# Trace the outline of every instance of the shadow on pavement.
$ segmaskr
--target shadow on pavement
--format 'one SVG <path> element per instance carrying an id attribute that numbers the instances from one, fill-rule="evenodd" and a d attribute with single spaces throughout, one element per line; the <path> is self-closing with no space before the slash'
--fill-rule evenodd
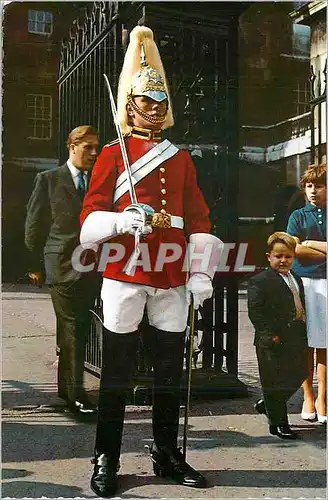
<path id="1" fill-rule="evenodd" d="M 58 405 L 62 400 L 59 399 L 57 393 L 57 388 L 55 383 L 28 383 L 21 381 L 7 379 L 9 380 L 2 380 L 2 410 L 25 406 L 40 405 Z"/>
<path id="2" fill-rule="evenodd" d="M 286 471 L 276 470 L 262 470 L 258 471 L 250 470 L 207 470 L 205 474 L 208 481 L 208 489 L 217 486 L 225 487 L 258 488 L 272 488 L 276 487 L 280 489 L 287 488 L 308 488 L 310 483 L 312 488 L 325 488 L 326 484 L 326 470 L 290 470 Z M 82 494 L 82 489 L 73 486 L 50 483 L 22 481 L 12 481 L 10 482 L 4 482 L 2 486 L 2 497 L 21 498 L 25 497 L 32 498 L 39 498 L 43 497 L 50 498 L 72 498 L 76 497 L 91 498 L 95 497 Z M 143 486 L 168 485 L 175 484 L 167 479 L 158 478 L 152 475 L 123 474 L 119 476 L 119 486 L 117 494 L 123 498 L 132 498 L 126 494 L 130 489 L 138 488 Z M 143 496 L 137 495 L 133 495 L 133 498 L 146 498 Z M 203 490 L 196 490 L 201 494 Z"/>
<path id="3" fill-rule="evenodd" d="M 93 452 L 93 444 L 95 436 L 95 423 L 81 423 L 75 422 L 72 418 L 72 425 L 62 420 L 62 415 L 57 416 L 52 414 L 50 423 L 46 422 L 46 417 L 37 416 L 40 424 L 35 426 L 32 422 L 37 417 L 31 414 L 31 423 L 23 423 L 2 421 L 2 464 L 9 462 L 19 463 L 24 462 L 48 460 L 55 460 L 69 458 L 91 457 Z M 52 422 L 58 420 L 58 424 Z"/>
<path id="4" fill-rule="evenodd" d="M 15 463 L 48 460 L 57 460 L 75 458 L 90 458 L 93 453 L 96 426 L 95 422 L 81 423 L 72 418 L 71 423 L 64 420 L 62 415 L 36 415 L 30 414 L 31 423 L 24 417 L 25 422 L 12 422 L 8 419 L 2 422 L 2 463 L 11 462 Z M 283 441 L 269 434 L 255 437 L 244 433 L 233 427 L 229 430 L 214 429 L 200 431 L 194 430 L 193 426 L 189 426 L 188 433 L 188 449 L 195 451 L 202 451 L 219 449 L 220 447 L 231 448 L 247 448 L 251 449 L 263 445 L 273 449 L 282 448 L 296 449 L 304 445 L 304 441 L 310 441 L 312 445 L 322 449 L 325 444 L 325 430 L 319 426 L 299 430 L 301 439 L 294 441 Z M 141 421 L 125 422 L 122 449 L 122 453 L 143 453 L 145 444 L 150 444 L 152 440 L 152 428 L 151 421 L 147 422 L 142 418 Z M 183 436 L 183 429 L 181 425 L 179 435 Z"/>
<path id="5" fill-rule="evenodd" d="M 73 486 L 52 483 L 21 481 L 12 481 L 2 484 L 2 498 L 8 497 L 13 498 L 72 498 L 76 497 L 89 498 L 94 498 L 94 496 L 87 496 L 83 494 L 83 489 Z"/>
<path id="6" fill-rule="evenodd" d="M 49 285 L 44 285 L 41 287 L 35 286 L 29 283 L 28 282 L 28 278 L 26 278 L 26 282 L 24 283 L 2 283 L 1 285 L 1 289 L 2 293 L 7 293 L 24 294 L 28 293 L 39 294 L 48 294 L 50 298 L 50 290 L 48 286 Z M 18 298 L 20 297 L 15 297 Z"/>
<path id="7" fill-rule="evenodd" d="M 52 406 L 56 407 L 64 404 L 63 400 L 58 398 L 56 383 L 27 383 L 22 381 L 12 380 L 2 380 L 2 409 L 8 409 L 25 406 L 40 405 Z M 255 397 L 251 397 L 231 399 L 204 400 L 192 400 L 190 416 L 205 416 L 209 415 L 216 416 L 250 414 L 257 414 L 253 407 L 259 395 Z M 139 406 L 139 412 L 131 415 L 129 418 L 139 418 L 139 413 L 151 412 L 151 406 Z M 88 391 L 91 399 L 97 405 L 98 394 L 97 390 Z"/>
<path id="8" fill-rule="evenodd" d="M 142 498 L 144 499 L 149 497 L 134 494 L 131 496 L 127 494 L 129 490 L 141 487 L 146 486 L 167 485 L 168 487 L 177 484 L 172 481 L 166 478 L 161 478 L 156 476 L 152 473 L 138 474 L 119 474 L 119 485 L 117 495 L 123 498 L 134 498 L 132 499 Z M 182 487 L 185 491 L 186 495 L 184 498 L 187 498 L 188 492 L 195 491 L 201 493 L 206 490 L 202 489 L 193 489 Z M 201 498 L 201 494 L 200 496 L 196 498 Z M 209 489 L 212 485 L 209 485 Z M 210 475 L 212 472 L 210 470 Z M 207 471 L 206 476 L 207 478 Z"/>
<path id="9" fill-rule="evenodd" d="M 326 470 L 288 470 L 284 471 L 278 470 L 205 470 L 204 473 L 208 482 L 208 488 L 193 490 L 199 492 L 198 498 L 202 497 L 201 493 L 210 488 L 219 486 L 224 487 L 257 488 L 277 488 L 281 489 L 286 488 L 308 488 L 310 483 L 312 488 L 325 488 L 326 484 Z M 131 498 L 127 493 L 131 489 L 138 488 L 143 486 L 170 485 L 176 484 L 169 479 L 156 477 L 157 476 L 146 474 L 125 474 L 119 475 L 119 486 L 117 494 L 123 498 Z M 134 494 L 132 498 L 145 498 L 144 496 Z M 184 492 L 191 491 L 188 487 Z"/>
<path id="10" fill-rule="evenodd" d="M 15 479 L 21 477 L 26 477 L 34 473 L 25 469 L 4 468 L 3 469 L 2 467 L 1 472 L 2 480 Z"/>
<path id="11" fill-rule="evenodd" d="M 283 489 L 282 488 L 326 488 L 326 469 L 321 470 L 234 470 L 220 470 L 206 471 L 206 476 L 211 486 L 222 486 L 250 488 L 262 488 L 266 487 Z"/>

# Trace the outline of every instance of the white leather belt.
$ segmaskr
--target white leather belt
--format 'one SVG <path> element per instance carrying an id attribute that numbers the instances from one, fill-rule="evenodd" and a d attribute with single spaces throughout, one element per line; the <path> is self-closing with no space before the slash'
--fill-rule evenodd
<path id="1" fill-rule="evenodd" d="M 183 218 L 179 216 L 175 216 L 171 215 L 171 227 L 176 228 L 183 229 L 184 227 L 184 222 Z"/>
<path id="2" fill-rule="evenodd" d="M 158 213 L 154 213 L 152 216 L 151 222 L 151 226 L 153 227 L 168 228 L 174 228 L 183 229 L 184 227 L 184 221 L 182 217 L 168 214 Z"/>

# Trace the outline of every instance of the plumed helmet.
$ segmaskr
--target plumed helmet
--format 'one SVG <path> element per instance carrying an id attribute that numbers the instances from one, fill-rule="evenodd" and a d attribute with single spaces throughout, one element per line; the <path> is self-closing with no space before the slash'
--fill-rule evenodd
<path id="1" fill-rule="evenodd" d="M 158 49 L 155 43 L 152 30 L 144 26 L 137 26 L 130 32 L 130 41 L 126 52 L 122 69 L 119 79 L 117 109 L 119 122 L 123 133 L 128 133 L 131 128 L 128 123 L 127 104 L 134 96 L 146 96 L 158 102 L 168 99 L 168 110 L 164 121 L 160 124 L 160 128 L 165 129 L 173 126 L 174 122 L 170 97 L 164 69 Z"/>

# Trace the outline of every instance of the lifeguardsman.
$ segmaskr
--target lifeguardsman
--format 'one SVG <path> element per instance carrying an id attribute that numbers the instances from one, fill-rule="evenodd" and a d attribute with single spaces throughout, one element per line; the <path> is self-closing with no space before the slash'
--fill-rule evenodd
<path id="1" fill-rule="evenodd" d="M 209 209 L 197 184 L 195 167 L 188 152 L 180 150 L 169 141 L 161 138 L 162 130 L 171 127 L 174 123 L 171 102 L 163 66 L 151 29 L 140 25 L 132 30 L 119 82 L 117 112 L 130 166 L 137 204 L 131 202 L 131 188 L 122 155 L 122 147 L 117 139 L 104 147 L 95 164 L 88 193 L 85 197 L 81 217 L 81 244 L 86 247 L 94 244 L 107 243 L 108 254 L 104 267 L 101 296 L 103 303 L 103 348 L 93 475 L 90 488 L 100 497 L 114 496 L 118 486 L 118 472 L 127 392 L 134 370 L 138 341 L 138 328 L 146 308 L 150 327 L 144 340 L 154 368 L 153 410 L 152 419 L 154 440 L 150 449 L 154 473 L 189 487 L 206 487 L 205 477 L 189 465 L 178 447 L 178 435 L 181 383 L 188 309 L 192 297 L 195 309 L 213 294 L 212 281 L 222 245 L 221 241 L 210 233 Z"/>

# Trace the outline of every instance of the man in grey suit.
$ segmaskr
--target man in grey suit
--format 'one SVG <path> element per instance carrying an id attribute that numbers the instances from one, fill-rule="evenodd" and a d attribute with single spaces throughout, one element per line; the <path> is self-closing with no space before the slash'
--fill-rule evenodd
<path id="1" fill-rule="evenodd" d="M 69 409 L 76 415 L 89 415 L 95 412 L 84 391 L 83 381 L 85 350 L 87 334 L 90 327 L 90 315 L 89 310 L 93 305 L 100 288 L 100 274 L 95 272 L 82 273 L 73 268 L 71 260 L 73 251 L 79 244 L 80 223 L 79 219 L 83 198 L 88 186 L 89 176 L 97 155 L 98 140 L 97 131 L 90 125 L 76 127 L 69 135 L 67 143 L 69 157 L 66 163 L 60 167 L 37 174 L 33 191 L 27 206 L 27 214 L 25 226 L 25 243 L 30 255 L 29 276 L 33 284 L 41 286 L 44 281 L 49 285 L 57 323 L 58 383 L 58 395 L 67 401 Z M 91 251 L 84 254 L 84 259 L 95 259 L 95 253 Z"/>

